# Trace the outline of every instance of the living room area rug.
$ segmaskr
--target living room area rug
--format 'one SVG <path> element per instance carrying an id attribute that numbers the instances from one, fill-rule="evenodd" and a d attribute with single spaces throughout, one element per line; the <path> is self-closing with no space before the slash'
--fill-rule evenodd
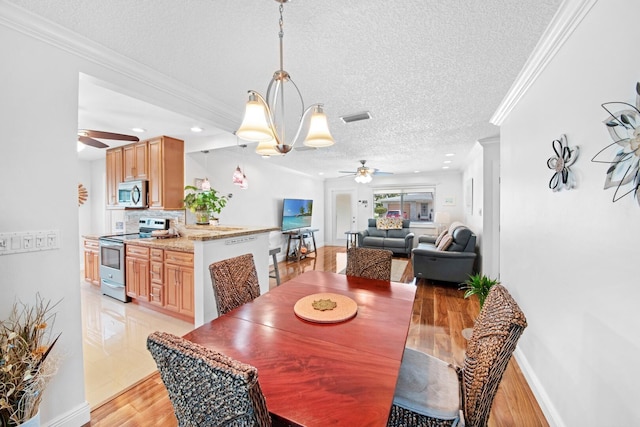
<path id="1" fill-rule="evenodd" d="M 400 281 L 408 263 L 408 259 L 400 259 L 392 258 L 391 281 L 399 282 Z M 336 271 L 340 274 L 344 274 L 346 269 L 347 259 L 347 253 L 336 253 Z"/>

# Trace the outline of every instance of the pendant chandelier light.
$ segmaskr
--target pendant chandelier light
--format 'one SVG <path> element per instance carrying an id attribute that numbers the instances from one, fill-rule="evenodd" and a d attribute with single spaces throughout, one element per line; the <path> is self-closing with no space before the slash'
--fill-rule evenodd
<path id="1" fill-rule="evenodd" d="M 233 184 L 239 185 L 241 189 L 247 189 L 248 187 L 248 180 L 245 173 L 244 173 L 240 167 L 240 165 L 238 165 L 235 170 L 232 177 L 233 181 Z M 244 149 L 246 148 L 246 144 L 239 145 L 239 147 L 242 147 L 243 151 L 243 160 L 244 158 Z"/>
<path id="2" fill-rule="evenodd" d="M 298 139 L 308 116 L 311 112 L 307 136 L 303 142 L 304 145 L 315 148 L 332 146 L 335 142 L 328 128 L 327 117 L 323 111 L 323 104 L 314 104 L 306 108 L 300 91 L 289 75 L 283 68 L 283 5 L 290 0 L 274 0 L 280 4 L 279 35 L 280 69 L 275 72 L 267 88 L 266 98 L 253 90 L 249 90 L 249 99 L 246 105 L 243 121 L 236 133 L 238 137 L 250 141 L 257 141 L 256 153 L 266 157 L 286 154 L 291 150 Z M 290 140 L 286 140 L 285 117 L 285 106 L 290 104 L 284 100 L 285 84 L 293 88 L 301 104 L 300 117 L 295 136 Z"/>

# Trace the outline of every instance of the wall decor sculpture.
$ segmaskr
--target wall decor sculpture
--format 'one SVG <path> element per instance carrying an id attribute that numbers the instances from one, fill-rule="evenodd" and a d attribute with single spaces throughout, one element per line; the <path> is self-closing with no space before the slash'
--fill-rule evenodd
<path id="1" fill-rule="evenodd" d="M 562 134 L 560 138 L 553 141 L 551 146 L 556 155 L 547 160 L 547 167 L 555 172 L 549 182 L 549 188 L 555 192 L 563 188 L 570 189 L 575 187 L 575 178 L 573 173 L 570 169 L 577 159 L 579 152 L 579 147 L 569 148 L 567 141 L 566 135 Z"/>
<path id="2" fill-rule="evenodd" d="M 640 205 L 640 192 L 638 191 L 640 184 L 639 166 L 640 162 L 640 81 L 636 86 L 636 106 L 623 102 L 609 102 L 601 105 L 610 116 L 603 121 L 613 142 L 605 147 L 594 156 L 591 161 L 597 163 L 605 163 L 610 165 L 606 174 L 604 189 L 616 187 L 613 197 L 613 203 L 632 193 Z M 613 159 L 606 161 L 607 154 L 610 158 L 613 153 Z M 621 189 L 630 184 L 629 188 Z M 614 152 L 609 152 L 611 147 Z"/>

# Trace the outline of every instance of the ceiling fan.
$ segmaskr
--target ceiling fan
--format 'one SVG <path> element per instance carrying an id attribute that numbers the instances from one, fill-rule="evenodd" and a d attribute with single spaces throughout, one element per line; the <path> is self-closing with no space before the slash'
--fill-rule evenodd
<path id="1" fill-rule="evenodd" d="M 366 183 L 371 181 L 373 175 L 392 175 L 392 172 L 382 172 L 375 168 L 368 167 L 364 164 L 366 164 L 366 160 L 360 160 L 361 166 L 356 169 L 356 171 L 339 171 L 339 173 L 344 173 L 354 175 L 356 182 L 362 183 Z"/>
<path id="2" fill-rule="evenodd" d="M 135 142 L 139 141 L 139 137 L 133 136 L 96 130 L 80 129 L 78 131 L 78 141 L 86 145 L 97 148 L 108 148 L 109 146 L 102 142 L 96 139 L 103 139 L 125 141 L 131 141 Z"/>

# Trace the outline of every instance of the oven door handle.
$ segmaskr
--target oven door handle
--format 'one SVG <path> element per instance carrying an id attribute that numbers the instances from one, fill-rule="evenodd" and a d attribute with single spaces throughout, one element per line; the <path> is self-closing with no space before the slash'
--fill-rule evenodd
<path id="1" fill-rule="evenodd" d="M 101 283 L 113 289 L 120 289 L 124 287 L 125 286 L 119 285 L 113 285 L 105 281 L 104 281 Z"/>
<path id="2" fill-rule="evenodd" d="M 124 243 L 118 242 L 114 242 L 101 240 L 100 242 L 99 240 L 99 245 L 102 247 L 124 247 Z"/>

